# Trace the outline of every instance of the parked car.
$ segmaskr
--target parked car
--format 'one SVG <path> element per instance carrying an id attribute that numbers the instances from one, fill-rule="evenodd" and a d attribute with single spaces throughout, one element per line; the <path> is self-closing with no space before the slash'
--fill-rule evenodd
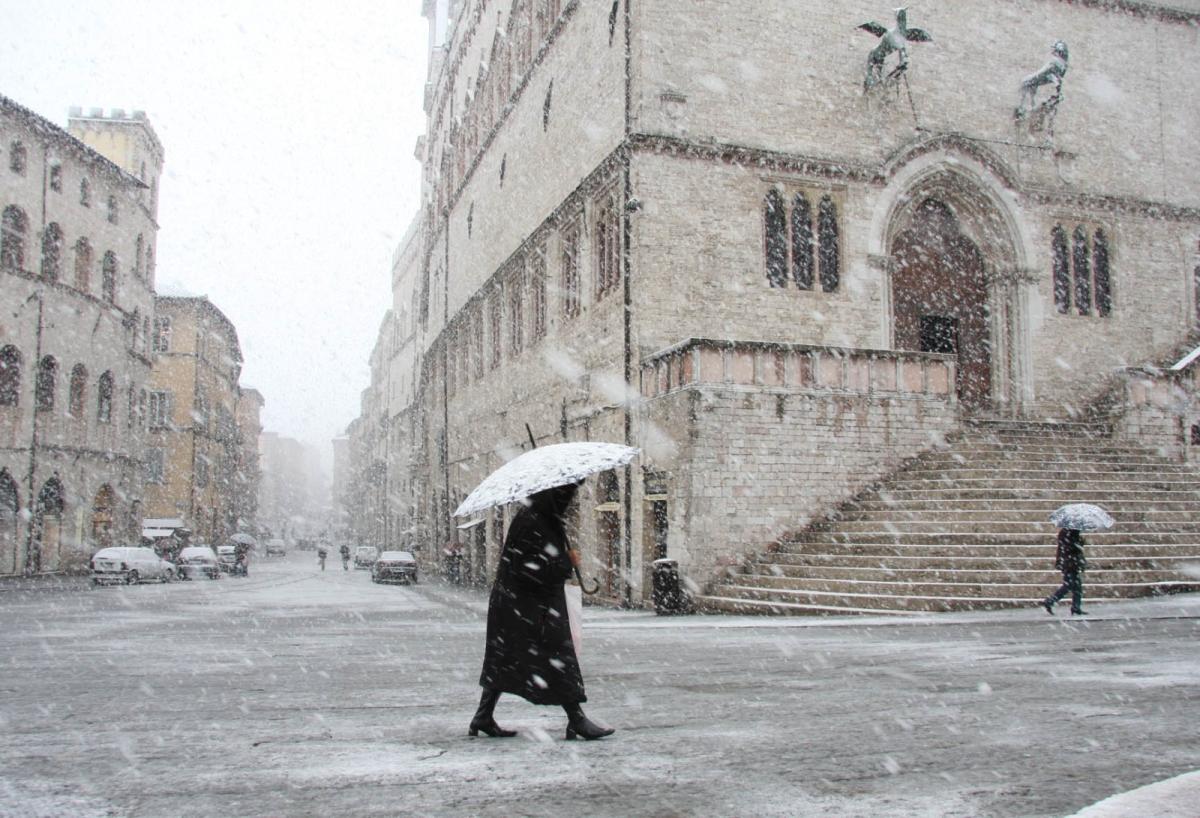
<path id="1" fill-rule="evenodd" d="M 271 539 L 266 542 L 265 551 L 265 556 L 286 556 L 286 544 L 284 540 L 280 539 Z"/>
<path id="2" fill-rule="evenodd" d="M 353 558 L 355 568 L 371 568 L 378 559 L 378 553 L 375 547 L 371 546 L 360 546 L 355 549 Z"/>
<path id="3" fill-rule="evenodd" d="M 236 548 L 232 545 L 223 545 L 217 547 L 217 553 L 219 562 L 220 570 L 226 573 L 231 573 L 236 563 Z"/>
<path id="4" fill-rule="evenodd" d="M 418 583 L 418 568 L 416 560 L 410 552 L 404 551 L 384 551 L 372 565 L 372 581 L 377 583 L 390 582 L 410 582 L 414 584 Z"/>
<path id="5" fill-rule="evenodd" d="M 195 579 L 200 578 L 219 579 L 221 571 L 217 556 L 209 545 L 188 546 L 180 551 L 177 567 L 179 579 Z"/>
<path id="6" fill-rule="evenodd" d="M 175 577 L 175 565 L 159 557 L 153 549 L 146 547 L 108 547 L 98 550 L 91 560 L 90 565 L 93 584 L 118 583 L 134 584 L 144 580 L 157 580 L 163 582 L 171 582 Z"/>

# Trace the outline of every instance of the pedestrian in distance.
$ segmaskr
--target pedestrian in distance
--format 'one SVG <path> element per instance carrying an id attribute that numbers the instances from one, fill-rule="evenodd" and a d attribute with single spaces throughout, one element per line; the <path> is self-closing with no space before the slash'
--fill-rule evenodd
<path id="1" fill-rule="evenodd" d="M 350 552 L 349 546 L 347 544 L 343 544 L 339 549 L 343 564 L 343 568 L 346 572 L 349 570 Z"/>
<path id="2" fill-rule="evenodd" d="M 564 586 L 578 563 L 578 552 L 571 550 L 563 519 L 578 489 L 578 482 L 534 494 L 513 519 L 504 542 L 489 602 L 485 653 L 479 685 L 483 688 L 480 703 L 469 727 L 469 736 L 512 737 L 517 733 L 501 728 L 494 719 L 494 709 L 502 692 L 517 695 L 536 705 L 561 705 L 567 716 L 566 739 L 595 740 L 614 733 L 613 729 L 598 726 L 587 718 L 580 705 L 588 700 L 571 634 Z"/>
<path id="3" fill-rule="evenodd" d="M 325 569 L 325 565 L 328 552 L 324 545 L 318 546 L 317 552 L 320 568 L 323 572 Z"/>
<path id="4" fill-rule="evenodd" d="M 1085 615 L 1082 605 L 1083 590 L 1082 577 L 1086 564 L 1083 548 L 1085 543 L 1079 530 L 1063 528 L 1058 532 L 1055 567 L 1061 571 L 1063 576 L 1063 584 L 1052 594 L 1042 601 L 1042 605 L 1050 615 L 1054 615 L 1054 606 L 1070 592 L 1072 598 L 1071 615 Z"/>

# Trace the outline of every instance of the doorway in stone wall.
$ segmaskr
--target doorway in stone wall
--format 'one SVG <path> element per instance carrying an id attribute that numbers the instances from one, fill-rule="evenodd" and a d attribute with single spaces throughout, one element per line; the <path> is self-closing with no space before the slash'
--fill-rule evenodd
<path id="1" fill-rule="evenodd" d="M 98 492 L 93 503 L 92 516 L 92 544 L 95 549 L 110 547 L 113 543 L 112 531 L 113 527 L 114 501 L 114 493 L 110 485 L 105 484 Z"/>
<path id="2" fill-rule="evenodd" d="M 20 508 L 18 485 L 7 470 L 0 470 L 0 574 L 17 574 L 21 570 L 18 562 L 19 546 L 19 517 Z"/>
<path id="3" fill-rule="evenodd" d="M 62 483 L 56 478 L 52 478 L 44 484 L 39 493 L 34 521 L 35 546 L 33 554 L 35 562 L 31 569 L 35 572 L 53 572 L 58 570 L 61 556 L 61 542 L 63 518 L 65 509 L 65 493 Z"/>
<path id="4" fill-rule="evenodd" d="M 957 355 L 957 396 L 963 408 L 969 412 L 987 411 L 993 407 L 992 374 L 991 322 L 983 256 L 978 246 L 960 230 L 958 221 L 952 209 L 939 198 L 926 198 L 915 210 L 907 228 L 895 237 L 891 254 L 894 342 L 897 349 Z"/>

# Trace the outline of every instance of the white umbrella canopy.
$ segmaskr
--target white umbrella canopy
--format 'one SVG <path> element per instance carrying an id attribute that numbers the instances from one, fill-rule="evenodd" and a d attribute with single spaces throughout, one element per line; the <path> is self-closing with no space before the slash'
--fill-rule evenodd
<path id="1" fill-rule="evenodd" d="M 478 485 L 454 512 L 454 516 L 462 517 L 493 507 L 519 501 L 544 490 L 580 481 L 590 475 L 612 469 L 630 463 L 641 450 L 619 444 L 598 442 L 571 442 L 546 446 L 527 451 L 499 468 Z"/>
<path id="2" fill-rule="evenodd" d="M 244 532 L 239 532 L 234 534 L 230 537 L 230 541 L 240 544 L 248 545 L 250 546 L 257 545 L 257 539 L 251 535 Z"/>
<path id="3" fill-rule="evenodd" d="M 1093 504 L 1083 503 L 1075 503 L 1061 506 L 1050 515 L 1050 521 L 1060 528 L 1072 529 L 1084 532 L 1102 531 L 1112 528 L 1115 520 L 1101 507 Z"/>

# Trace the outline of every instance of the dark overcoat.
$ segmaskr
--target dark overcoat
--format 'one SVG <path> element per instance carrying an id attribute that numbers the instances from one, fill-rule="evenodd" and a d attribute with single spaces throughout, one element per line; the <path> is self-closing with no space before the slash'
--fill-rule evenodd
<path id="1" fill-rule="evenodd" d="M 560 497 L 535 495 L 531 506 L 521 509 L 512 521 L 503 546 L 489 603 L 486 646 L 480 683 L 483 687 L 521 696 L 534 704 L 557 705 L 586 702 L 585 690 L 570 631 L 563 583 L 572 575 L 567 538 L 561 515 L 565 506 Z"/>
<path id="2" fill-rule="evenodd" d="M 1058 533 L 1055 566 L 1065 574 L 1074 574 L 1082 572 L 1086 566 L 1086 561 L 1083 550 L 1084 541 L 1079 531 L 1071 529 L 1061 529 Z"/>

